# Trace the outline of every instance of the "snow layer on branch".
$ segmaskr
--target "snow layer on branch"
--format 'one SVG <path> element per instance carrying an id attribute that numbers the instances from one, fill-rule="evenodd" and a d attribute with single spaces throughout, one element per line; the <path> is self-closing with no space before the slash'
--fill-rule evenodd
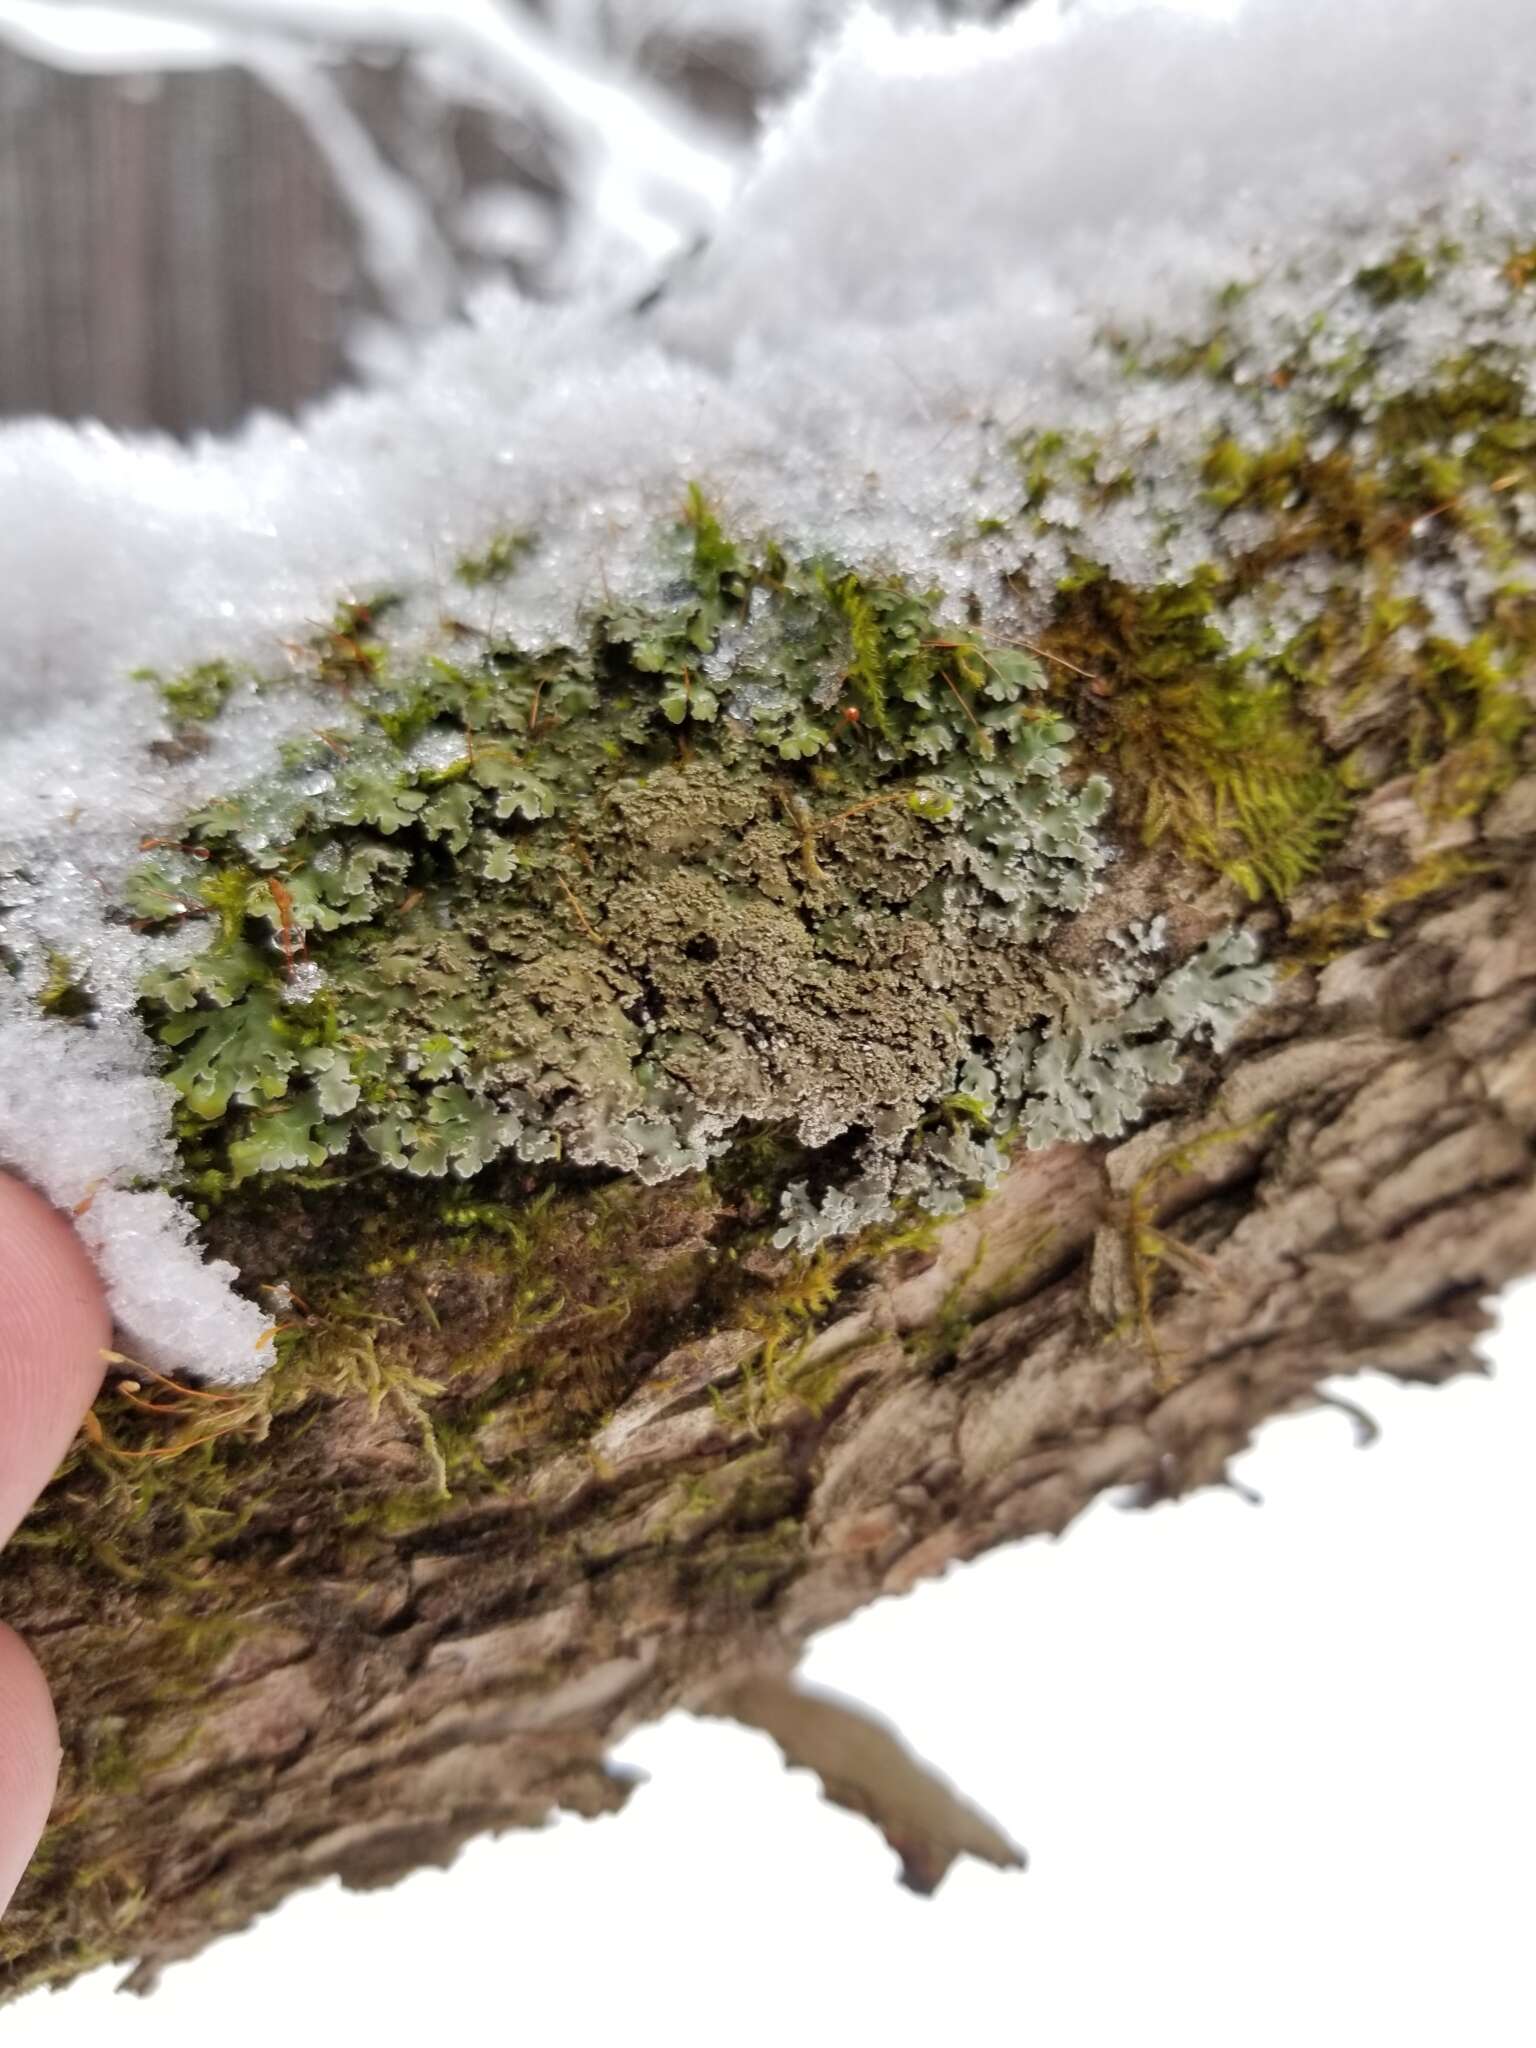
<path id="1" fill-rule="evenodd" d="M 1230 25 L 1194 22 L 1159 7 L 1086 13 L 1066 35 L 1031 9 L 998 28 L 965 27 L 945 37 L 904 34 L 874 13 L 861 14 L 763 148 L 759 163 L 667 330 L 717 361 L 803 347 L 826 327 L 948 329 L 962 352 L 954 372 L 1028 369 L 1053 356 L 1083 316 L 1169 320 L 1207 289 L 1325 225 L 1373 236 L 1412 221 L 1427 195 L 1450 196 L 1458 163 L 1467 188 L 1508 195 L 1507 174 L 1530 172 L 1532 10 L 1520 0 L 1350 0 L 1251 0 Z M 997 320 L 1022 322 L 1004 354 Z"/>
<path id="2" fill-rule="evenodd" d="M 1007 439 L 1037 419 L 1210 436 L 1220 400 L 1125 385 L 1089 345 L 1106 324 L 1186 332 L 1214 284 L 1266 277 L 1249 319 L 1283 320 L 1391 249 L 1426 211 L 1528 227 L 1536 194 L 1536 12 L 1522 0 L 1254 0 L 1236 26 L 1084 10 L 1061 32 L 1032 12 L 1003 29 L 898 35 L 872 14 L 853 21 L 782 124 L 714 245 L 676 269 L 645 311 L 605 302 L 549 310 L 495 297 L 374 389 L 343 394 L 296 423 L 260 418 L 232 439 L 187 446 L 28 421 L 0 433 L 0 941 L 15 971 L 0 975 L 0 1156 L 80 1216 L 110 1284 L 125 1343 L 154 1361 L 234 1381 L 261 1370 L 264 1317 L 201 1258 L 188 1214 L 154 1188 L 171 1166 L 171 1103 L 134 1010 L 142 973 L 182 945 L 103 918 L 141 847 L 199 801 L 252 775 L 320 715 L 303 689 L 237 700 L 205 753 L 156 762 L 146 749 L 167 736 L 160 700 L 129 673 L 225 657 L 270 667 L 333 614 L 339 593 L 415 592 L 403 629 L 430 632 L 451 563 L 499 528 L 537 531 L 540 549 L 511 584 L 452 595 L 456 613 L 530 642 L 565 632 L 587 602 L 655 595 L 654 532 L 697 477 L 733 525 L 956 589 L 956 568 L 986 606 L 1019 548 L 975 537 L 978 517 L 1016 507 L 1019 475 Z M 1122 575 L 1178 573 L 1165 522 L 1108 514 L 1095 543 Z M 82 961 L 97 1014 L 89 1034 L 37 1010 L 51 955 Z M 1428 310 L 1402 342 L 1404 375 L 1444 354 L 1453 337 Z"/>

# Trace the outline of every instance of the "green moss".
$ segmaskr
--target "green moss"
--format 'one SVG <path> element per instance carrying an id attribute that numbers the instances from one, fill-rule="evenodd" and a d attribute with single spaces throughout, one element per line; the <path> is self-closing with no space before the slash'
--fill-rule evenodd
<path id="1" fill-rule="evenodd" d="M 1361 268 L 1354 276 L 1354 287 L 1375 305 L 1383 306 L 1426 297 L 1434 285 L 1436 273 L 1430 257 L 1410 242 L 1379 263 Z"/>
<path id="2" fill-rule="evenodd" d="M 1212 558 L 1191 576 L 1153 588 L 1124 584 L 1086 552 L 1060 584 L 1041 648 L 1086 740 L 1103 750 L 1148 843 L 1169 842 L 1254 894 L 1286 895 L 1320 867 L 1362 792 L 1398 773 L 1413 772 L 1428 816 L 1475 816 L 1515 773 L 1532 717 L 1526 679 L 1536 647 L 1536 604 L 1525 578 L 1516 493 L 1530 490 L 1536 427 L 1520 358 L 1492 342 L 1449 356 L 1419 384 L 1378 391 L 1384 359 L 1369 346 L 1328 356 L 1318 324 L 1267 365 L 1251 340 L 1222 347 L 1223 362 L 1241 362 L 1244 385 L 1285 390 L 1296 427 L 1281 440 L 1255 444 L 1233 429 L 1209 440 L 1190 479 L 1215 517 Z M 1037 434 L 1021 447 L 1028 510 L 1041 522 L 1052 492 L 1069 494 L 1056 529 L 1077 544 L 1108 456 L 1061 435 Z M 1500 593 L 1483 607 L 1482 629 L 1454 642 L 1441 630 L 1421 591 L 1452 542 L 1475 549 Z M 1379 301 L 1434 290 L 1463 253 L 1444 241 L 1426 255 L 1412 248 L 1356 282 Z M 1298 603 L 1290 572 L 1305 564 L 1309 616 L 1284 645 L 1241 646 L 1231 626 Z M 1193 342 L 1175 363 L 1121 350 L 1135 375 L 1211 375 L 1208 349 Z M 1348 728 L 1352 745 L 1335 749 L 1326 734 Z"/>
<path id="3" fill-rule="evenodd" d="M 482 551 L 461 556 L 455 565 L 455 576 L 467 586 L 475 588 L 507 581 L 534 550 L 537 544 L 535 536 L 527 531 L 513 529 L 494 534 Z"/>
<path id="4" fill-rule="evenodd" d="M 1394 914 L 1424 900 L 1450 892 L 1484 869 L 1484 864 L 1457 850 L 1428 855 L 1381 884 L 1347 892 L 1321 910 L 1294 923 L 1288 936 L 1287 959 L 1293 965 L 1323 965 L 1354 947 L 1390 937 Z"/>
<path id="5" fill-rule="evenodd" d="M 51 950 L 47 957 L 47 977 L 37 997 L 38 1006 L 45 1015 L 71 1020 L 87 1019 L 94 1011 L 94 1001 L 78 972 L 67 955 Z"/>
<path id="6" fill-rule="evenodd" d="M 214 660 L 194 666 L 171 677 L 162 678 L 152 670 L 140 671 L 141 676 L 154 684 L 167 711 L 179 723 L 202 723 L 216 718 L 241 680 L 240 672 L 227 661 Z"/>
<path id="7" fill-rule="evenodd" d="M 1125 799 L 1138 809 L 1141 839 L 1149 846 L 1170 842 L 1183 857 L 1221 872 L 1253 900 L 1267 893 L 1283 898 L 1314 870 L 1347 824 L 1351 803 L 1336 763 L 1330 759 L 1302 689 L 1282 668 L 1233 650 L 1215 622 L 1222 582 L 1210 569 L 1180 583 L 1140 589 L 1085 563 L 1063 589 L 1042 639 L 1089 743 L 1104 750 Z"/>
<path id="8" fill-rule="evenodd" d="M 1200 1276 L 1200 1260 L 1159 1225 L 1158 1214 L 1165 1183 L 1190 1174 L 1212 1153 L 1261 1140 L 1274 1121 L 1274 1112 L 1265 1112 L 1241 1124 L 1209 1130 L 1159 1155 L 1138 1177 L 1124 1200 L 1121 1218 L 1133 1306 L 1115 1334 L 1133 1334 L 1152 1359 L 1155 1384 L 1167 1393 L 1183 1382 L 1180 1360 L 1164 1351 L 1158 1335 L 1154 1303 L 1161 1288 L 1174 1284 L 1177 1274 L 1188 1271 Z"/>
<path id="9" fill-rule="evenodd" d="M 1064 478 L 1080 491 L 1091 506 L 1101 509 L 1131 494 L 1135 487 L 1135 472 L 1127 464 L 1111 462 L 1093 436 L 1080 432 L 1067 433 L 1046 428 L 1014 436 L 1009 445 L 1025 482 L 1024 510 L 1038 515 L 1047 498 Z"/>
<path id="10" fill-rule="evenodd" d="M 139 1782 L 139 1771 L 126 1738 L 126 1724 L 121 1716 L 106 1716 L 92 1724 L 92 1750 L 88 1767 L 89 1780 L 94 1790 L 102 1793 L 117 1794 L 133 1790 Z"/>
<path id="11" fill-rule="evenodd" d="M 934 1374 L 952 1365 L 965 1339 L 982 1311 L 976 1299 L 975 1281 L 985 1259 L 986 1237 L 978 1235 L 970 1263 L 951 1283 L 931 1320 L 904 1340 L 906 1348 L 928 1374 Z"/>
<path id="12" fill-rule="evenodd" d="M 1374 440 L 1380 449 L 1393 494 L 1409 516 L 1467 530 L 1492 554 L 1500 553 L 1504 534 L 1493 497 L 1529 480 L 1536 447 L 1536 416 L 1532 415 L 1522 366 L 1499 350 L 1487 349 L 1445 361 L 1435 381 L 1387 400 L 1374 424 Z"/>
<path id="13" fill-rule="evenodd" d="M 1475 816 L 1515 778 L 1520 744 L 1536 717 L 1519 684 L 1529 657 L 1504 645 L 1500 635 L 1490 631 L 1463 643 L 1428 636 L 1416 662 L 1412 712 L 1408 734 L 1410 760 L 1421 772 L 1427 810 L 1434 816 Z"/>
<path id="14" fill-rule="evenodd" d="M 158 1702 L 201 1699 L 210 1673 L 296 1589 L 283 1564 L 300 1522 L 313 1530 L 307 1569 L 329 1581 L 366 1571 L 399 1538 L 439 1527 L 516 1492 L 561 1449 L 580 1450 L 668 1349 L 721 1327 L 759 1328 L 764 1346 L 724 1399 L 758 1420 L 783 1401 L 829 1398 L 836 1369 L 802 1373 L 797 1354 L 834 1311 L 843 1285 L 876 1260 L 900 1256 L 913 1239 L 889 1229 L 805 1262 L 765 1253 L 763 1224 L 701 1175 L 649 1189 L 632 1182 L 522 1190 L 514 1167 L 491 1172 L 479 1200 L 450 1199 L 436 1186 L 387 1177 L 373 1188 L 316 1193 L 290 1187 L 231 1197 L 210 1229 L 210 1250 L 234 1258 L 280 1319 L 269 1372 L 249 1387 L 200 1389 L 169 1381 L 128 1359 L 118 1359 L 85 1432 L 16 1540 L 16 1565 L 132 1594 L 133 1665 Z M 119 1720 L 90 1722 L 71 1772 L 90 1798 L 128 1792 L 170 1759 L 135 1754 L 131 1703 Z M 752 1538 L 787 1511 L 786 1481 L 765 1465 L 744 1468 L 726 1521 Z"/>

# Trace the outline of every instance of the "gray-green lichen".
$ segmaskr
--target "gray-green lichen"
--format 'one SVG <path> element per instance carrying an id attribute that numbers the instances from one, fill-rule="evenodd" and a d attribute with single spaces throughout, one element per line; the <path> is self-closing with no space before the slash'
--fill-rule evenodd
<path id="1" fill-rule="evenodd" d="M 657 1182 L 710 1164 L 797 1245 L 880 1218 L 905 1199 L 947 1210 L 988 1187 L 1005 1145 L 1085 1136 L 1133 1116 L 1187 1034 L 1102 1031 L 1155 988 L 1150 961 L 1114 963 L 1097 905 L 1111 846 L 1153 848 L 1181 902 L 1181 864 L 1263 905 L 1277 955 L 1316 962 L 1466 866 L 1447 845 L 1508 787 L 1529 747 L 1535 620 L 1530 251 L 1489 227 L 1319 277 L 1257 279 L 1220 294 L 1190 337 L 1103 335 L 1048 411 L 980 427 L 974 505 L 955 482 L 949 523 L 889 544 L 925 581 L 905 583 L 840 520 L 796 529 L 843 535 L 842 557 L 729 541 L 696 495 L 682 536 L 627 537 L 621 592 L 550 642 L 511 643 L 498 618 L 570 619 L 515 585 L 567 557 L 558 517 L 533 549 L 510 527 L 435 585 L 344 603 L 276 678 L 232 657 L 155 679 L 168 722 L 151 747 L 196 792 L 134 816 L 156 858 L 123 888 L 129 825 L 51 867 L 22 847 L 5 872 L 0 991 L 16 1039 L 90 1099 L 121 1091 L 132 1112 L 111 1145 L 75 1145 L 51 1187 L 116 1256 L 114 1295 L 136 1344 L 154 1349 L 159 1308 L 135 1295 L 146 1228 L 173 1235 L 184 1293 L 218 1294 L 187 1351 L 240 1379 L 267 1340 L 189 1239 L 237 1184 L 392 1173 L 419 1189 L 501 1166 L 524 1191 L 601 1172 Z M 1401 777 L 1436 844 L 1320 913 L 1299 893 L 1342 864 L 1363 795 Z M 229 794 L 251 735 L 267 763 L 280 732 L 298 735 L 281 770 Z M 144 1070 L 144 1026 L 179 1109 Z M 1026 1044 L 1039 1056 L 1032 1091 L 1008 1067 Z M 1158 908 L 1140 887 L 1125 914 Z"/>
<path id="2" fill-rule="evenodd" d="M 1519 680 L 1535 643 L 1525 537 L 1533 424 L 1520 362 L 1492 340 L 1402 375 L 1392 348 L 1360 349 L 1252 319 L 1243 297 L 1222 298 L 1216 330 L 1169 357 L 1121 349 L 1127 377 L 1184 384 L 1200 398 L 1156 440 L 1040 428 L 1018 441 L 1020 546 L 1059 563 L 1029 645 L 983 634 L 961 605 L 870 567 L 729 540 L 696 492 L 664 583 L 647 604 L 608 602 L 564 645 L 525 648 L 466 633 L 431 656 L 392 649 L 389 601 L 346 605 L 314 643 L 311 680 L 344 702 L 344 720 L 293 743 L 283 773 L 195 811 L 131 883 L 124 912 L 175 942 L 143 984 L 145 1016 L 182 1103 L 178 1132 L 192 1192 L 207 1202 L 259 1174 L 329 1175 L 368 1160 L 418 1176 L 471 1175 L 497 1159 L 618 1171 L 651 1183 L 707 1166 L 743 1133 L 769 1125 L 818 1156 L 784 1194 L 778 1239 L 803 1248 L 882 1220 L 906 1200 L 944 1213 L 996 1182 L 1007 1144 L 1073 1141 L 1123 1130 L 1191 1037 L 1259 1000 L 1267 984 L 1235 933 L 1157 979 L 1143 940 L 1069 978 L 1050 966 L 1052 933 L 1102 886 L 1111 774 L 1118 825 L 1224 876 L 1249 898 L 1288 898 L 1346 834 L 1359 790 L 1412 770 L 1430 815 L 1469 816 L 1507 783 L 1531 713 Z M 215 662 L 161 686 L 178 730 L 211 724 L 250 681 Z M 1428 302 L 1460 255 L 1446 244 L 1429 267 L 1394 259 L 1388 304 Z M 1131 575 L 1113 541 L 1129 520 L 1142 535 L 1168 529 L 1168 573 Z M 516 574 L 522 539 L 493 544 L 469 580 Z M 1379 323 L 1387 272 L 1345 288 Z"/>
<path id="3" fill-rule="evenodd" d="M 1127 990 L 1131 966 L 1149 950 L 1134 941 L 1122 945 L 1123 962 L 1097 980 L 1056 984 L 1059 1008 L 994 1051 L 972 1052 L 959 1064 L 939 1107 L 945 1114 L 938 1126 L 903 1135 L 894 1148 L 872 1138 L 861 1151 L 858 1177 L 814 1202 L 804 1181 L 790 1185 L 775 1245 L 808 1252 L 829 1237 L 850 1235 L 890 1217 L 904 1198 L 935 1214 L 957 1213 L 972 1191 L 994 1188 L 1007 1167 L 1007 1145 L 1020 1141 L 1029 1149 L 1119 1135 L 1140 1116 L 1148 1090 L 1181 1079 L 1177 1048 L 1200 1035 L 1221 1047 L 1242 1018 L 1271 992 L 1272 976 L 1258 961 L 1258 945 L 1248 931 L 1228 930 L 1149 988 Z"/>
<path id="4" fill-rule="evenodd" d="M 1174 1046 L 1262 995 L 1250 941 L 1231 935 L 1149 988 L 1144 973 L 1066 984 L 1032 944 L 1092 896 L 1111 850 L 1097 831 L 1110 787 L 1071 759 L 1072 726 L 1053 709 L 1034 655 L 941 622 L 939 592 L 728 540 L 695 492 L 672 584 L 653 608 L 609 607 L 572 644 L 533 651 L 493 644 L 462 663 L 433 658 L 395 670 L 369 608 L 351 607 L 317 650 L 349 698 L 349 724 L 292 744 L 282 774 L 205 806 L 130 881 L 127 910 L 151 928 L 197 934 L 143 981 L 144 1010 L 181 1100 L 181 1145 L 204 1199 L 258 1174 L 326 1172 L 348 1152 L 418 1176 L 472 1175 L 498 1158 L 608 1168 L 654 1182 L 706 1166 L 747 1126 L 783 1125 L 813 1151 L 843 1141 L 817 1202 L 800 1183 L 785 1198 L 783 1240 L 806 1246 L 886 1217 L 905 1199 L 942 1213 L 996 1182 L 1010 1136 L 1035 1144 L 1122 1129 L 1150 1086 L 1175 1076 Z"/>

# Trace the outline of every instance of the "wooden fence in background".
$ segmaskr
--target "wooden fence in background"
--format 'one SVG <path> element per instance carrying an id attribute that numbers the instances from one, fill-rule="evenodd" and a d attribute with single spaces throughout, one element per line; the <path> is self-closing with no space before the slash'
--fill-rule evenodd
<path id="1" fill-rule="evenodd" d="M 231 70 L 144 81 L 62 75 L 0 49 L 0 414 L 38 412 L 178 430 L 225 426 L 256 405 L 288 407 L 332 385 L 342 371 L 345 324 L 369 302 L 351 254 L 352 232 L 323 163 L 291 112 L 243 73 Z"/>

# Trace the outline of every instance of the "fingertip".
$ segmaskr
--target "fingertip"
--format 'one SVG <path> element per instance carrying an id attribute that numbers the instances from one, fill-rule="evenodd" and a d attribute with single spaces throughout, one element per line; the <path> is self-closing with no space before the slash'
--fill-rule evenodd
<path id="1" fill-rule="evenodd" d="M 12 1630 L 0 1623 L 0 1914 L 6 1909 L 46 1825 L 57 1782 L 60 1754 L 57 1723 L 46 1681 L 34 1657 Z"/>
<path id="2" fill-rule="evenodd" d="M 7 1539 L 64 1454 L 100 1384 L 112 1325 L 101 1286 L 80 1240 L 66 1219 L 26 1185 L 0 1174 L 0 1544 Z"/>

